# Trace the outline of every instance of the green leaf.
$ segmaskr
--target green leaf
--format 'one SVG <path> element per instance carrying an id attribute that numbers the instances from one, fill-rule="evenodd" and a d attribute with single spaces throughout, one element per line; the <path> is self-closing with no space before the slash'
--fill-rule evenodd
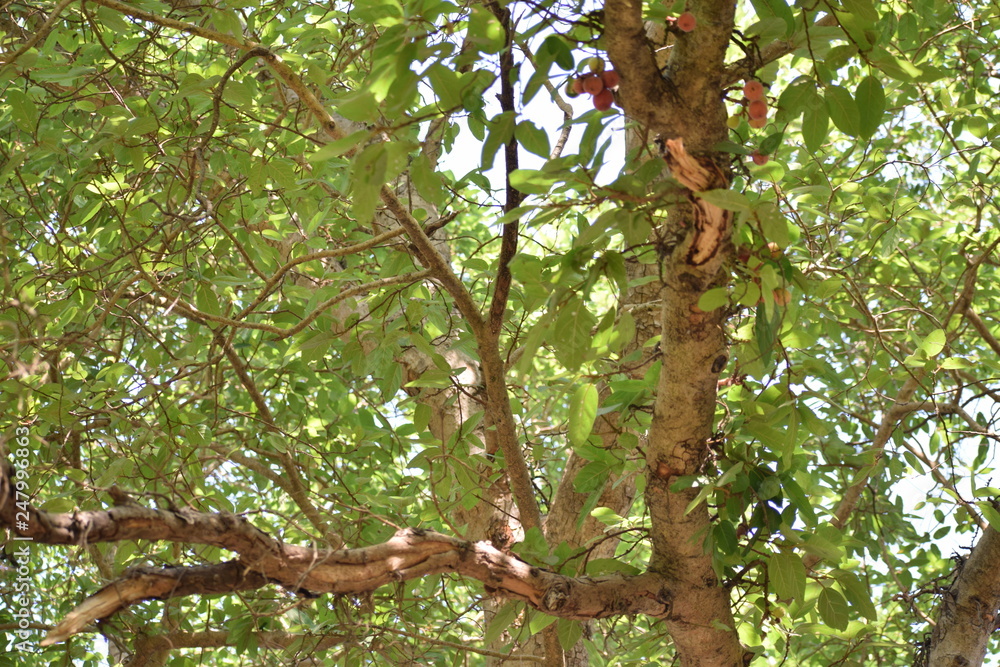
<path id="1" fill-rule="evenodd" d="M 578 621 L 563 618 L 559 618 L 558 623 L 557 633 L 561 645 L 564 651 L 568 651 L 572 649 L 580 639 L 583 633 L 582 624 Z"/>
<path id="2" fill-rule="evenodd" d="M 780 322 L 780 315 L 777 311 L 769 315 L 764 304 L 760 304 L 757 308 L 756 312 L 754 329 L 756 339 L 762 362 L 766 368 L 770 365 L 772 356 L 777 337 L 777 333 Z"/>
<path id="3" fill-rule="evenodd" d="M 531 121 L 526 120 L 517 124 L 514 135 L 522 147 L 529 152 L 544 158 L 548 158 L 550 154 L 550 147 L 548 135 L 545 131 L 535 126 Z"/>
<path id="4" fill-rule="evenodd" d="M 480 5 L 474 5 L 470 16 L 467 37 L 469 43 L 483 53 L 494 54 L 502 50 L 505 44 L 504 30 L 498 19 L 487 9 Z"/>
<path id="5" fill-rule="evenodd" d="M 989 133 L 989 123 L 987 119 L 981 116 L 971 116 L 966 119 L 965 124 L 966 128 L 972 135 L 978 139 L 986 139 Z"/>
<path id="6" fill-rule="evenodd" d="M 514 134 L 516 116 L 515 112 L 503 112 L 495 116 L 488 124 L 489 130 L 486 140 L 483 145 L 481 156 L 481 169 L 485 171 L 492 168 L 496 153 L 499 149 L 513 138 Z"/>
<path id="7" fill-rule="evenodd" d="M 619 526 L 624 522 L 624 518 L 616 513 L 612 509 L 605 507 L 598 507 L 591 511 L 591 516 L 607 526 Z"/>
<path id="8" fill-rule="evenodd" d="M 860 123 L 860 116 L 857 104 L 849 92 L 841 86 L 831 85 L 826 88 L 825 96 L 830 117 L 837 128 L 852 137 L 857 137 L 861 134 Z"/>
<path id="9" fill-rule="evenodd" d="M 435 206 L 439 207 L 443 205 L 445 200 L 445 191 L 441 176 L 433 169 L 427 156 L 421 152 L 412 162 L 408 172 L 419 195 Z"/>
<path id="10" fill-rule="evenodd" d="M 333 102 L 338 113 L 349 120 L 357 122 L 367 122 L 377 120 L 378 112 L 378 103 L 371 91 L 364 89 L 344 95 Z"/>
<path id="11" fill-rule="evenodd" d="M 577 493 L 588 493 L 602 489 L 610 475 L 610 469 L 606 462 L 600 461 L 592 461 L 585 465 L 577 474 L 574 480 L 574 488 Z"/>
<path id="12" fill-rule="evenodd" d="M 859 83 L 855 96 L 859 114 L 859 125 L 861 138 L 867 139 L 872 137 L 881 123 L 886 103 L 884 91 L 880 82 L 873 77 L 868 76 Z"/>
<path id="13" fill-rule="evenodd" d="M 15 88 L 9 88 L 6 92 L 7 103 L 10 104 L 13 120 L 17 126 L 26 132 L 32 133 L 35 131 L 38 120 L 38 112 L 37 107 L 32 99 L 22 91 Z"/>
<path id="14" fill-rule="evenodd" d="M 97 480 L 97 486 L 102 487 L 107 487 L 114 483 L 121 477 L 130 477 L 134 471 L 135 465 L 131 459 L 125 458 L 117 458 L 110 464 Z"/>
<path id="15" fill-rule="evenodd" d="M 817 93 L 817 85 L 815 80 L 809 77 L 801 76 L 781 92 L 778 103 L 778 116 L 784 116 L 789 120 L 794 119 L 804 111 L 808 113 L 815 111 L 818 107 L 823 106 L 823 100 Z"/>
<path id="16" fill-rule="evenodd" d="M 729 303 L 729 293 L 728 288 L 720 287 L 711 289 L 702 294 L 698 302 L 698 308 L 705 312 L 710 312 Z"/>
<path id="17" fill-rule="evenodd" d="M 915 66 L 907 61 L 893 55 L 880 47 L 875 47 L 869 54 L 869 60 L 881 71 L 901 81 L 908 82 L 920 77 L 922 73 L 921 69 Z"/>
<path id="18" fill-rule="evenodd" d="M 775 595 L 780 599 L 789 600 L 804 600 L 806 585 L 806 570 L 801 558 L 797 554 L 790 552 L 780 552 L 771 556 L 769 563 L 768 575 Z"/>
<path id="19" fill-rule="evenodd" d="M 826 141 L 829 133 L 829 114 L 825 105 L 804 114 L 802 121 L 802 131 L 804 144 L 809 151 L 813 153 L 818 152 Z"/>
<path id="20" fill-rule="evenodd" d="M 731 555 L 736 553 L 738 549 L 738 539 L 735 527 L 731 521 L 721 520 L 713 526 L 713 534 L 718 552 L 725 555 Z"/>
<path id="21" fill-rule="evenodd" d="M 919 346 L 919 349 L 924 351 L 928 358 L 933 358 L 943 350 L 947 340 L 946 334 L 944 329 L 936 329 L 926 336 Z"/>
<path id="22" fill-rule="evenodd" d="M 1000 530 L 1000 513 L 992 505 L 991 501 L 981 501 L 976 503 L 976 505 L 991 527 L 995 530 Z"/>
<path id="23" fill-rule="evenodd" d="M 452 69 L 439 63 L 435 63 L 425 72 L 438 99 L 438 106 L 443 110 L 460 108 L 463 102 L 461 79 L 459 74 Z"/>
<path id="24" fill-rule="evenodd" d="M 560 178 L 556 175 L 548 174 L 544 172 L 530 169 L 518 169 L 510 173 L 510 181 L 512 186 L 518 190 L 526 194 L 547 194 L 551 191 L 552 187 Z"/>
<path id="25" fill-rule="evenodd" d="M 569 45 L 564 37 L 560 35 L 551 35 L 543 41 L 538 53 L 546 52 L 551 53 L 556 64 L 563 70 L 570 71 L 574 69 L 575 63 L 572 51 Z"/>
<path id="26" fill-rule="evenodd" d="M 858 17 L 869 24 L 873 24 L 878 21 L 879 17 L 878 13 L 870 0 L 841 0 L 845 8 L 852 14 Z"/>
<path id="27" fill-rule="evenodd" d="M 590 348 L 592 340 L 591 331 L 597 323 L 596 318 L 589 311 L 586 304 L 578 297 L 574 295 L 570 300 L 559 309 L 553 329 L 549 332 L 550 344 L 553 345 L 556 358 L 565 367 L 570 370 L 576 370 L 584 360 Z"/>
<path id="28" fill-rule="evenodd" d="M 597 414 L 598 400 L 598 394 L 597 387 L 591 383 L 586 383 L 578 387 L 571 399 L 569 409 L 569 415 L 568 436 L 570 444 L 575 447 L 584 444 L 590 436 Z"/>
<path id="29" fill-rule="evenodd" d="M 741 193 L 726 189 L 717 189 L 697 193 L 698 197 L 720 208 L 733 211 L 744 212 L 751 210 L 751 204 L 748 198 Z"/>
<path id="30" fill-rule="evenodd" d="M 790 474 L 781 475 L 783 493 L 797 510 L 807 525 L 812 526 L 816 524 L 817 517 L 809 499 L 797 482 L 792 478 Z"/>
<path id="31" fill-rule="evenodd" d="M 814 533 L 807 538 L 803 546 L 809 553 L 820 557 L 828 561 L 832 564 L 838 564 L 843 555 L 841 549 L 827 539 Z"/>
<path id="32" fill-rule="evenodd" d="M 378 201 L 381 188 L 386 181 L 388 162 L 388 157 L 385 144 L 380 142 L 369 146 L 359 153 L 355 159 L 352 170 L 352 216 L 361 224 L 368 225 L 373 216 Z"/>
<path id="33" fill-rule="evenodd" d="M 846 629 L 850 620 L 847 602 L 843 595 L 838 591 L 832 588 L 824 588 L 820 594 L 817 601 L 817 608 L 821 618 L 826 625 L 835 629 L 842 630 Z"/>
<path id="34" fill-rule="evenodd" d="M 489 622 L 483 636 L 483 642 L 488 645 L 496 641 L 505 630 L 509 629 L 515 620 L 519 613 L 521 605 L 517 602 L 509 602 L 500 607 L 500 608 Z"/>
<path id="35" fill-rule="evenodd" d="M 783 20 L 786 26 L 785 36 L 791 35 L 794 31 L 796 26 L 794 16 L 791 10 L 785 0 L 750 0 L 758 16 L 763 19 L 772 16 Z"/>
<path id="36" fill-rule="evenodd" d="M 765 155 L 771 155 L 784 143 L 784 130 L 772 133 L 760 142 L 759 151 Z"/>
<path id="37" fill-rule="evenodd" d="M 834 574 L 846 597 L 851 606 L 863 615 L 868 621 L 876 621 L 879 616 L 872 600 L 872 594 L 867 584 L 854 573 L 841 570 L 836 570 Z"/>
<path id="38" fill-rule="evenodd" d="M 557 618 L 553 616 L 537 611 L 532 610 L 532 615 L 528 625 L 529 633 L 533 635 L 537 634 L 557 620 Z"/>

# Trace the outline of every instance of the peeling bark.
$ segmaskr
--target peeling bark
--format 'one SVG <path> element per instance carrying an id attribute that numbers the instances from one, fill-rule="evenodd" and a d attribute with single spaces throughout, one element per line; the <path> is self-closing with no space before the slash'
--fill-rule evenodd
<path id="1" fill-rule="evenodd" d="M 104 618 L 137 601 L 253 589 L 273 583 L 307 594 L 369 592 L 384 585 L 450 571 L 482 582 L 489 594 L 520 600 L 549 615 L 578 620 L 589 620 L 624 614 L 644 614 L 660 618 L 669 614 L 675 599 L 668 580 L 656 572 L 632 576 L 570 577 L 535 567 L 484 542 L 471 542 L 431 531 L 405 529 L 383 544 L 357 549 L 319 549 L 283 544 L 233 514 L 154 510 L 131 504 L 107 510 L 52 514 L 28 505 L 28 529 L 17 528 L 16 492 L 10 476 L 13 468 L 4 460 L 0 477 L 0 522 L 5 527 L 36 542 L 51 544 L 87 544 L 142 539 L 213 545 L 239 554 L 238 560 L 198 567 L 143 568 L 134 570 L 86 600 L 48 635 L 42 645 L 63 641 L 97 619 Z"/>
<path id="2" fill-rule="evenodd" d="M 731 610 L 729 591 L 721 586 L 704 543 L 712 524 L 704 504 L 687 511 L 699 488 L 674 491 L 671 487 L 678 477 L 700 474 L 712 438 L 718 379 L 728 357 L 723 330 L 725 316 L 721 309 L 706 313 L 697 308 L 699 298 L 707 290 L 724 281 L 720 268 L 730 250 L 731 214 L 698 197 L 698 192 L 729 187 L 728 157 L 714 153 L 714 146 L 728 135 L 722 98 L 725 81 L 725 54 L 732 32 L 735 7 L 733 0 L 703 0 L 687 4 L 699 23 L 695 32 L 677 34 L 662 73 L 641 26 L 641 4 L 632 0 L 608 0 L 605 5 L 608 52 L 621 77 L 620 99 L 628 115 L 640 121 L 665 140 L 664 157 L 674 178 L 689 190 L 689 204 L 672 209 L 667 225 L 683 234 L 683 241 L 663 258 L 660 313 L 662 362 L 652 425 L 648 433 L 646 503 L 651 516 L 653 552 L 649 568 L 672 580 L 675 604 L 666 621 L 682 665 L 717 665 L 734 667 L 748 663 L 753 657 L 739 643 Z"/>

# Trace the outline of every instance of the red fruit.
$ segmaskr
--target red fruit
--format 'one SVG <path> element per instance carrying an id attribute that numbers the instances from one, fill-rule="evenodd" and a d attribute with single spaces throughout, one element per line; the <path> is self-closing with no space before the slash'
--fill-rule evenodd
<path id="1" fill-rule="evenodd" d="M 769 160 L 769 156 L 762 154 L 756 150 L 754 150 L 751 155 L 751 159 L 756 165 L 761 166 L 765 165 Z"/>
<path id="2" fill-rule="evenodd" d="M 616 71 L 612 70 L 606 70 L 601 75 L 605 88 L 610 89 L 616 88 L 620 82 L 620 78 Z"/>
<path id="3" fill-rule="evenodd" d="M 746 82 L 744 89 L 744 96 L 751 101 L 764 99 L 764 88 L 760 81 L 750 80 Z"/>
<path id="4" fill-rule="evenodd" d="M 584 91 L 592 95 L 596 95 L 605 89 L 605 85 L 600 75 L 589 75 L 584 77 L 583 78 L 582 87 Z"/>
<path id="5" fill-rule="evenodd" d="M 677 17 L 676 25 L 682 32 L 690 32 L 695 29 L 697 22 L 695 16 L 689 12 L 685 12 Z"/>
<path id="6" fill-rule="evenodd" d="M 767 125 L 767 118 L 762 118 L 756 119 L 750 118 L 748 123 L 751 128 L 757 129 L 761 129 Z"/>
<path id="7" fill-rule="evenodd" d="M 768 112 L 768 108 L 767 103 L 763 100 L 752 100 L 748 106 L 748 114 L 751 119 L 766 119 Z"/>
<path id="8" fill-rule="evenodd" d="M 580 94 L 584 92 L 583 83 L 583 77 L 578 77 L 573 79 L 572 88 L 575 93 Z"/>
<path id="9" fill-rule="evenodd" d="M 610 109 L 614 101 L 614 96 L 611 90 L 605 89 L 594 96 L 593 103 L 596 109 L 603 111 Z"/>
<path id="10" fill-rule="evenodd" d="M 773 297 L 777 306 L 786 306 L 790 304 L 792 299 L 791 291 L 783 288 L 779 288 L 773 291 Z"/>

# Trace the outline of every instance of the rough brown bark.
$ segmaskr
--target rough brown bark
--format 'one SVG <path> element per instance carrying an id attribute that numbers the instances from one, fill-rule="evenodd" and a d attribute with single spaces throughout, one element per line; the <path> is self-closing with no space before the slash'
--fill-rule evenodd
<path id="1" fill-rule="evenodd" d="M 63 514 L 47 513 L 18 498 L 9 462 L 0 463 L 0 525 L 38 543 L 70 545 L 145 539 L 214 546 L 238 553 L 239 559 L 214 565 L 134 570 L 86 600 L 48 635 L 43 646 L 64 640 L 98 618 L 103 618 L 139 600 L 229 592 L 259 588 L 274 583 L 298 592 L 347 594 L 372 591 L 384 585 L 450 571 L 482 582 L 491 594 L 522 601 L 550 615 L 582 621 L 625 614 L 667 615 L 674 603 L 669 582 L 657 572 L 633 576 L 569 577 L 535 567 L 484 542 L 476 543 L 429 531 L 405 529 L 383 544 L 357 549 L 320 549 L 288 545 L 260 531 L 237 515 L 204 513 L 187 510 L 153 510 L 132 503 L 101 511 L 85 511 Z"/>
<path id="2" fill-rule="evenodd" d="M 930 654 L 926 665 L 937 667 L 975 667 L 983 664 L 990 640 L 1000 618 L 1000 568 L 996 567 L 1000 559 L 1000 534 L 991 527 L 986 529 L 970 555 L 960 565 L 955 579 L 950 588 L 943 594 L 931 640 Z"/>
<path id="3" fill-rule="evenodd" d="M 689 192 L 690 205 L 675 207 L 667 224 L 686 233 L 680 245 L 665 252 L 661 267 L 662 283 L 661 338 L 662 364 L 653 422 L 648 435 L 646 503 L 651 516 L 653 552 L 649 570 L 665 574 L 673 583 L 675 605 L 666 622 L 683 665 L 743 666 L 753 656 L 741 646 L 734 627 L 729 592 L 719 584 L 704 542 L 711 525 L 706 505 L 688 509 L 698 490 L 696 486 L 678 492 L 671 488 L 679 477 L 700 474 L 713 435 L 717 382 L 728 358 L 723 332 L 725 316 L 721 308 L 707 314 L 696 307 L 701 294 L 725 280 L 719 271 L 730 249 L 730 215 L 698 198 L 698 191 L 729 187 L 727 160 L 712 148 L 727 136 L 723 89 L 725 82 L 725 54 L 733 29 L 735 3 L 731 0 L 708 0 L 687 5 L 699 24 L 693 32 L 677 34 L 662 76 L 641 21 L 641 3 L 633 0 L 607 0 L 605 6 L 608 52 L 622 78 L 620 98 L 628 115 L 643 122 L 652 132 L 666 139 L 666 159 L 673 175 Z"/>

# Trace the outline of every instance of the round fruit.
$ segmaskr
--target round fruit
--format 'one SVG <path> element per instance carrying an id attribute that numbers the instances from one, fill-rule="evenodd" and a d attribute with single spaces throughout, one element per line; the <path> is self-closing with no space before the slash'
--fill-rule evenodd
<path id="1" fill-rule="evenodd" d="M 767 119 L 763 118 L 755 119 L 751 118 L 748 123 L 751 128 L 758 129 L 765 127 L 767 124 Z"/>
<path id="2" fill-rule="evenodd" d="M 583 77 L 575 77 L 572 82 L 572 89 L 576 94 L 580 94 L 584 92 L 583 83 Z"/>
<path id="3" fill-rule="evenodd" d="M 754 150 L 751 155 L 751 158 L 755 165 L 761 166 L 765 165 L 769 160 L 769 156 L 762 154 L 756 150 Z"/>
<path id="4" fill-rule="evenodd" d="M 727 125 L 730 129 L 734 129 L 734 130 L 738 128 L 741 122 L 739 116 L 731 116 L 727 118 Z"/>
<path id="5" fill-rule="evenodd" d="M 767 243 L 766 247 L 772 259 L 777 259 L 781 257 L 784 253 L 783 249 L 774 241 Z"/>
<path id="6" fill-rule="evenodd" d="M 611 90 L 605 89 L 594 96 L 593 101 L 594 107 L 600 111 L 604 111 L 610 109 L 614 101 L 614 95 Z"/>
<path id="7" fill-rule="evenodd" d="M 748 106 L 748 114 L 751 119 L 766 119 L 768 112 L 768 108 L 767 103 L 763 100 L 751 100 Z"/>
<path id="8" fill-rule="evenodd" d="M 575 79 L 568 82 L 567 83 L 564 89 L 564 94 L 569 98 L 573 98 L 577 97 L 581 94 L 582 90 L 577 90 L 576 84 L 577 80 Z"/>
<path id="9" fill-rule="evenodd" d="M 606 88 L 601 77 L 597 75 L 590 75 L 583 78 L 582 86 L 584 91 L 595 96 Z"/>
<path id="10" fill-rule="evenodd" d="M 790 304 L 792 299 L 790 291 L 784 288 L 779 288 L 773 291 L 774 302 L 779 306 L 786 306 Z"/>
<path id="11" fill-rule="evenodd" d="M 601 74 L 605 69 L 605 61 L 600 57 L 595 56 L 588 60 L 588 66 L 591 72 L 595 74 Z"/>
<path id="12" fill-rule="evenodd" d="M 621 78 L 615 70 L 606 70 L 601 75 L 602 80 L 606 88 L 611 89 L 618 87 Z"/>
<path id="13" fill-rule="evenodd" d="M 764 96 L 764 88 L 760 81 L 754 80 L 748 80 L 744 87 L 744 96 L 749 100 L 763 100 Z"/>
<path id="14" fill-rule="evenodd" d="M 689 12 L 685 12 L 678 16 L 676 24 L 679 29 L 684 32 L 690 32 L 695 29 L 697 22 L 695 16 Z"/>

